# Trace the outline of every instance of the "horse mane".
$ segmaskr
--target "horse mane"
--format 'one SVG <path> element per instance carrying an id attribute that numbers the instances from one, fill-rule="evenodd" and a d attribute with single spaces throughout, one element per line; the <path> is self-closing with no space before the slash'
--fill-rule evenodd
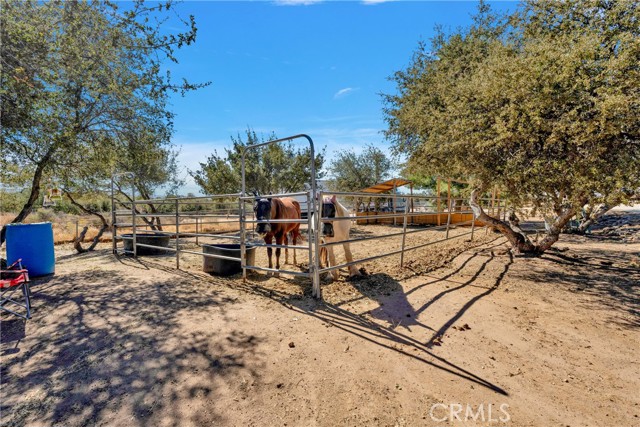
<path id="1" fill-rule="evenodd" d="M 326 203 L 333 203 L 335 207 L 336 207 L 336 216 L 341 217 L 346 217 L 351 216 L 351 214 L 347 208 L 340 203 L 336 198 L 335 202 L 334 203 L 331 196 L 327 196 L 323 197 L 323 202 Z"/>
<path id="2" fill-rule="evenodd" d="M 272 206 L 274 209 L 274 213 L 273 211 L 271 217 L 275 219 L 275 218 L 279 218 L 278 214 L 282 209 L 282 202 L 277 198 L 273 198 L 272 201 Z"/>

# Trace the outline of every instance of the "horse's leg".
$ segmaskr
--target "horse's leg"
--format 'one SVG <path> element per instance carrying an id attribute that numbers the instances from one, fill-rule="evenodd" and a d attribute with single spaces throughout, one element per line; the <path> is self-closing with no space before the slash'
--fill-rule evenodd
<path id="1" fill-rule="evenodd" d="M 276 265 L 275 267 L 278 271 L 280 267 L 280 262 L 281 248 L 277 247 L 275 252 L 276 254 Z M 282 245 L 286 233 L 281 233 L 275 236 L 277 245 Z"/>
<path id="2" fill-rule="evenodd" d="M 326 247 L 322 247 L 320 250 L 320 266 L 321 268 L 324 266 L 328 266 L 328 262 L 327 249 Z"/>
<path id="3" fill-rule="evenodd" d="M 335 266 L 337 265 L 335 257 L 334 247 L 333 246 L 329 246 L 328 248 L 327 246 L 327 252 L 329 259 L 328 266 Z M 339 276 L 339 272 L 336 268 L 330 272 L 334 280 L 338 280 Z"/>
<path id="4" fill-rule="evenodd" d="M 273 269 L 272 262 L 272 249 L 271 247 L 267 247 L 268 261 L 270 270 L 272 267 Z M 266 244 L 271 245 L 273 240 L 273 235 L 269 234 L 265 235 L 264 240 Z"/>
<path id="5" fill-rule="evenodd" d="M 300 235 L 299 228 L 299 224 L 292 232 L 292 242 L 293 246 L 296 246 Z M 296 249 L 294 247 L 293 252 L 293 261 L 294 265 L 297 265 L 296 253 Z"/>
<path id="6" fill-rule="evenodd" d="M 343 246 L 345 254 L 345 257 L 348 263 L 353 262 L 353 256 L 350 249 L 350 245 L 348 243 L 344 243 Z M 360 274 L 358 270 L 355 265 L 350 265 L 348 268 L 350 277 L 361 275 Z"/>
<path id="7" fill-rule="evenodd" d="M 284 241 L 284 245 L 287 246 L 289 241 L 288 236 L 289 238 L 289 233 L 287 232 L 283 234 Z M 288 248 L 285 248 L 285 264 L 287 264 L 289 263 L 288 256 Z"/>

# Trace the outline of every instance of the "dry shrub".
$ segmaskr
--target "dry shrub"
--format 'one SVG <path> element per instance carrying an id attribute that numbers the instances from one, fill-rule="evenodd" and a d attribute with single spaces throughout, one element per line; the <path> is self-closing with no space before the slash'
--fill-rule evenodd
<path id="1" fill-rule="evenodd" d="M 78 228 L 77 233 L 81 233 L 83 226 L 89 226 L 89 229 L 85 237 L 84 241 L 91 241 L 98 233 L 101 226 L 101 221 L 96 217 L 67 214 L 45 209 L 39 209 L 27 217 L 24 223 L 28 223 L 51 222 L 54 236 L 54 244 L 70 243 L 73 242 L 76 236 L 76 223 Z M 16 214 L 8 213 L 0 213 L 0 225 L 7 224 L 15 218 Z M 103 235 L 99 241 L 106 242 L 111 241 L 111 235 Z"/>

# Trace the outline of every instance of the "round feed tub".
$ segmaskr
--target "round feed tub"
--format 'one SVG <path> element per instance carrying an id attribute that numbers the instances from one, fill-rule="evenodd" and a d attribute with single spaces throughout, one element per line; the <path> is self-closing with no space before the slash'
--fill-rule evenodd
<path id="1" fill-rule="evenodd" d="M 242 271 L 241 262 L 205 256 L 203 259 L 203 271 L 210 274 L 224 276 L 236 274 Z M 241 246 L 238 244 L 214 244 L 210 245 L 203 245 L 203 253 L 208 254 L 237 258 L 241 258 Z M 247 265 L 254 265 L 255 259 L 255 251 L 257 247 L 248 245 L 246 247 L 246 261 Z"/>
<path id="2" fill-rule="evenodd" d="M 140 256 L 151 255 L 169 255 L 173 253 L 173 251 L 165 250 L 160 248 L 169 248 L 170 235 L 161 233 L 136 233 L 136 247 L 137 245 L 136 255 Z M 122 237 L 125 251 L 133 252 L 133 234 L 123 234 Z M 139 246 L 140 244 L 156 246 L 155 248 L 151 248 L 142 246 Z"/>

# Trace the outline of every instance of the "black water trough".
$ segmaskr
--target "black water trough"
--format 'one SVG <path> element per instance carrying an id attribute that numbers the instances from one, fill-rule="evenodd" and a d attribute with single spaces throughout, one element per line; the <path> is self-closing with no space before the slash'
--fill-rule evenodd
<path id="1" fill-rule="evenodd" d="M 236 274 L 242 271 L 241 262 L 205 256 L 203 260 L 203 271 L 210 274 L 224 276 Z M 203 245 L 203 253 L 237 258 L 241 258 L 241 249 L 240 244 L 212 244 L 210 245 Z M 247 265 L 254 265 L 255 259 L 255 254 L 256 246 L 246 245 L 246 252 Z"/>
<path id="2" fill-rule="evenodd" d="M 136 237 L 137 249 L 136 254 L 140 256 L 149 255 L 169 255 L 173 253 L 173 251 L 161 249 L 162 248 L 169 248 L 170 234 L 160 233 L 136 233 Z M 133 251 L 133 234 L 123 234 L 122 237 L 125 251 Z M 153 248 L 138 246 L 138 244 L 153 245 L 159 248 Z"/>

